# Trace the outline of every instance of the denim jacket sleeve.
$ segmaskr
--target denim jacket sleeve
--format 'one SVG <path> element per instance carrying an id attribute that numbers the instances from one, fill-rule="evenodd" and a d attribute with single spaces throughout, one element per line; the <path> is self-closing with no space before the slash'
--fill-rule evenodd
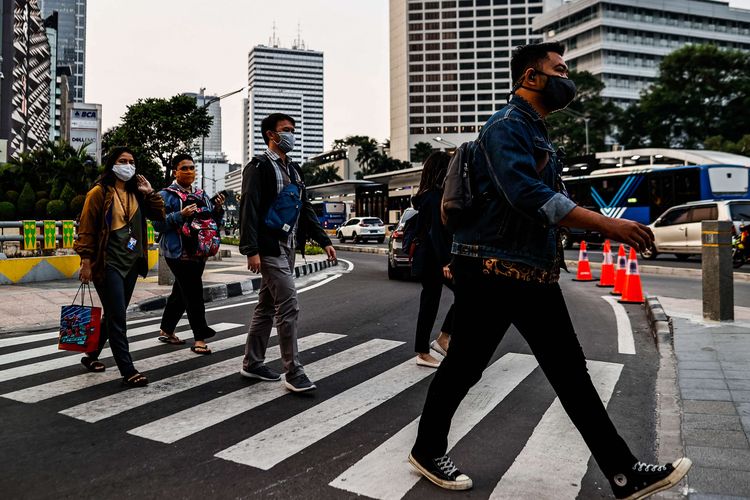
<path id="1" fill-rule="evenodd" d="M 177 197 L 165 190 L 161 190 L 159 194 L 164 201 L 166 216 L 164 221 L 153 221 L 153 225 L 156 231 L 163 233 L 174 231 L 183 224 L 183 220 L 179 201 Z"/>
<path id="2" fill-rule="evenodd" d="M 507 200 L 514 209 L 545 225 L 555 225 L 575 207 L 575 203 L 545 183 L 536 169 L 536 162 L 534 140 L 534 133 L 526 122 L 510 117 L 496 121 L 486 129 L 482 135 L 482 139 L 492 163 L 490 167 L 494 170 L 493 182 L 499 182 L 498 191 L 504 194 Z M 544 168 L 550 168 L 549 164 Z"/>

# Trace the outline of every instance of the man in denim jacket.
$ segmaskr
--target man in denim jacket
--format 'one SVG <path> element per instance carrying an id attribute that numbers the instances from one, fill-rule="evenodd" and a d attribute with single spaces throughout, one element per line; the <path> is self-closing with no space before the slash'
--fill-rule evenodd
<path id="1" fill-rule="evenodd" d="M 507 106 L 493 114 L 478 136 L 490 159 L 489 165 L 477 146 L 472 171 L 480 201 L 474 218 L 457 229 L 454 236 L 452 272 L 455 280 L 455 337 L 429 388 L 416 441 L 408 460 L 428 479 L 442 488 L 458 490 L 472 488 L 472 479 L 460 472 L 447 455 L 447 438 L 454 413 L 471 387 L 477 383 L 509 326 L 513 324 L 525 338 L 561 402 L 613 488 L 616 498 L 641 498 L 675 485 L 690 469 L 690 459 L 683 458 L 663 466 L 640 463 L 614 428 L 587 372 L 586 361 L 569 316 L 558 282 L 563 256 L 557 226 L 589 228 L 639 249 L 650 247 L 654 237 L 649 228 L 633 221 L 609 218 L 577 206 L 566 195 L 559 176 L 562 169 L 547 133 L 544 117 L 567 106 L 575 96 L 575 84 L 567 78 L 569 72 L 563 58 L 564 47 L 557 42 L 517 47 L 511 60 L 514 95 Z M 548 471 L 539 470 L 540 482 Z M 487 331 L 488 322 L 496 327 Z"/>

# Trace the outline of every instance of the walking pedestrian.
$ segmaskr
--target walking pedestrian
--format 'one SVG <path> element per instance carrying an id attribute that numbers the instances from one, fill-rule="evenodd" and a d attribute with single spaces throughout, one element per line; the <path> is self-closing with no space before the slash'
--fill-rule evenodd
<path id="1" fill-rule="evenodd" d="M 303 392 L 316 389 L 315 384 L 309 380 L 299 359 L 297 343 L 298 318 L 299 310 L 293 276 L 296 246 L 304 253 L 305 240 L 312 238 L 324 249 L 330 260 L 336 260 L 336 252 L 329 238 L 321 226 L 311 204 L 307 199 L 300 168 L 288 155 L 295 146 L 295 121 L 291 116 L 275 112 L 261 121 L 261 134 L 269 149 L 253 159 L 243 170 L 240 215 L 240 253 L 247 256 L 248 270 L 262 274 L 258 302 L 255 308 L 249 330 L 241 374 L 246 377 L 268 381 L 280 381 L 281 375 L 264 365 L 266 350 L 274 321 L 277 329 L 281 354 L 285 372 L 285 386 L 292 392 Z M 284 205 L 285 200 L 296 199 L 290 196 L 279 196 L 282 191 L 299 197 L 291 220 L 276 224 L 279 213 L 288 213 L 291 207 Z"/>
<path id="2" fill-rule="evenodd" d="M 164 201 L 166 218 L 164 222 L 154 224 L 155 229 L 160 233 L 160 250 L 174 276 L 174 283 L 163 313 L 158 340 L 168 344 L 177 345 L 186 343 L 175 334 L 175 329 L 179 320 L 186 311 L 194 339 L 194 345 L 190 348 L 194 353 L 203 355 L 212 354 L 210 350 L 205 341 L 214 336 L 216 332 L 208 326 L 205 316 L 202 277 L 209 254 L 201 247 L 205 240 L 218 238 L 218 229 L 214 230 L 210 224 L 200 231 L 190 231 L 191 223 L 198 217 L 212 221 L 218 228 L 224 213 L 223 206 L 224 198 L 221 193 L 216 196 L 213 203 L 202 189 L 192 187 L 195 180 L 195 166 L 193 158 L 187 154 L 177 154 L 172 161 L 172 172 L 175 180 L 169 187 L 159 192 Z"/>
<path id="3" fill-rule="evenodd" d="M 105 343 L 109 339 L 110 348 L 125 385 L 129 387 L 141 387 L 148 384 L 147 378 L 136 370 L 129 352 L 126 319 L 126 310 L 132 295 L 138 275 L 145 277 L 148 271 L 147 244 L 147 218 L 156 221 L 164 220 L 164 204 L 162 199 L 152 188 L 148 180 L 143 175 L 136 175 L 136 165 L 133 151 L 126 147 L 114 147 L 106 158 L 104 171 L 87 195 L 81 215 L 78 236 L 73 248 L 82 257 L 79 278 L 82 283 L 93 282 L 103 307 L 102 327 L 98 349 L 84 356 L 80 362 L 91 372 L 103 372 L 106 366 L 98 360 Z"/>
<path id="4" fill-rule="evenodd" d="M 419 278 L 422 286 L 415 338 L 416 363 L 421 366 L 437 368 L 441 362 L 430 354 L 430 347 L 445 357 L 452 330 L 453 314 L 453 304 L 449 309 L 442 324 L 439 336 L 431 342 L 429 340 L 439 308 L 444 285 L 453 290 L 452 277 L 449 265 L 451 257 L 450 252 L 452 237 L 441 222 L 440 207 L 442 195 L 442 184 L 451 157 L 448 153 L 438 151 L 431 154 L 424 163 L 419 188 L 412 200 L 413 207 L 418 210 L 414 238 L 415 248 L 412 258 L 412 275 Z"/>
<path id="5" fill-rule="evenodd" d="M 471 167 L 478 193 L 487 193 L 479 199 L 480 207 L 454 233 L 452 272 L 455 280 L 455 321 L 456 335 L 429 388 L 416 439 L 409 460 L 415 468 L 436 485 L 449 489 L 469 489 L 473 481 L 456 467 L 446 453 L 448 434 L 454 412 L 471 387 L 477 383 L 509 326 L 513 324 L 524 337 L 572 421 L 584 439 L 618 499 L 639 499 L 676 485 L 692 465 L 686 457 L 664 466 L 640 463 L 617 432 L 587 372 L 586 361 L 569 316 L 558 282 L 563 256 L 557 226 L 588 228 L 641 250 L 651 247 L 653 235 L 648 227 L 629 220 L 609 218 L 577 206 L 565 194 L 560 179 L 561 168 L 545 128 L 544 117 L 567 106 L 576 94 L 575 84 L 569 80 L 563 45 L 553 42 L 518 47 L 512 57 L 513 97 L 506 106 L 494 114 L 482 128 Z M 550 471 L 539 470 L 539 482 Z M 486 162 L 482 147 L 486 150 L 490 160 Z"/>

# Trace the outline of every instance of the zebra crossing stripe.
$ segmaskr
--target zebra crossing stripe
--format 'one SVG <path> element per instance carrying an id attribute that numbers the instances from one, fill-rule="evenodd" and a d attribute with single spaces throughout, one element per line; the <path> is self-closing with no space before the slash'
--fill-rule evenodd
<path id="1" fill-rule="evenodd" d="M 59 353 L 62 352 L 57 348 L 57 344 L 52 344 L 11 353 L 3 355 L 0 355 L 0 365 L 3 365 L 23 360 Z M 127 330 L 128 337 L 131 337 L 154 331 L 154 325 L 150 325 Z M 187 320 L 180 320 L 177 325 L 179 327 L 189 324 Z"/>
<path id="2" fill-rule="evenodd" d="M 266 470 L 317 442 L 435 372 L 418 366 L 411 357 L 409 360 L 274 426 L 216 454 L 216 457 Z"/>
<path id="3" fill-rule="evenodd" d="M 289 393 L 282 383 L 258 383 L 217 398 L 130 430 L 129 434 L 165 443 L 172 443 L 236 416 Z M 403 342 L 379 339 L 374 339 L 305 366 L 305 371 L 312 380 L 320 380 L 349 368 L 403 344 Z"/>
<path id="4" fill-rule="evenodd" d="M 77 419 L 92 423 L 114 416 L 129 410 L 179 393 L 233 374 L 237 375 L 241 365 L 241 358 L 234 358 L 212 364 L 190 371 L 151 383 L 147 386 L 135 391 L 124 391 L 60 411 L 60 413 Z M 298 344 L 300 350 L 312 348 L 344 337 L 343 335 L 327 333 L 319 333 L 299 339 Z M 267 350 L 267 361 L 278 359 L 280 355 L 278 345 Z"/>
<path id="5" fill-rule="evenodd" d="M 114 367 L 103 373 L 86 373 L 23 389 L 1 395 L 2 397 L 26 403 L 33 403 L 70 393 L 121 378 L 118 370 Z M 185 348 L 136 361 L 138 369 L 142 371 L 152 370 L 184 361 L 195 359 L 196 355 L 186 348 Z M 214 352 L 235 347 L 245 343 L 246 333 L 219 340 L 210 343 L 210 347 Z"/>
<path id="6" fill-rule="evenodd" d="M 58 357 L 52 359 L 19 366 L 0 371 L 0 382 L 6 381 L 37 374 L 44 372 L 79 364 L 83 353 L 75 353 L 77 354 Z M 132 353 L 145 349 L 154 347 L 158 345 L 154 337 L 143 340 L 130 343 L 129 350 Z M 217 332 L 219 332 L 243 326 L 242 324 L 232 323 L 219 323 L 211 327 Z M 102 351 L 100 359 L 112 356 L 111 351 L 108 347 Z M 158 331 L 158 325 L 153 325 L 154 330 L 150 331 Z"/>
<path id="7" fill-rule="evenodd" d="M 59 336 L 59 330 L 48 332 L 29 335 L 25 335 L 9 338 L 0 339 L 0 348 L 29 343 L 56 338 Z"/>
<path id="8" fill-rule="evenodd" d="M 417 418 L 331 482 L 330 486 L 368 497 L 379 499 L 402 498 L 418 482 L 421 476 L 414 471 L 407 458 L 416 438 L 419 417 Z M 471 389 L 460 405 L 452 421 L 451 431 L 448 438 L 448 450 L 468 433 L 538 366 L 534 356 L 509 352 L 486 369 L 480 382 Z"/>
<path id="9" fill-rule="evenodd" d="M 521 452 L 503 476 L 490 496 L 492 500 L 514 500 L 520 498 L 550 499 L 569 498 L 577 498 L 580 488 L 581 482 L 587 470 L 590 453 L 585 443 L 563 408 L 557 397 L 545 413 Z M 606 407 L 624 366 L 620 364 L 592 361 L 587 361 L 590 375 L 602 400 Z M 539 480 L 542 473 L 544 480 Z"/>
<path id="10" fill-rule="evenodd" d="M 618 351 L 622 354 L 636 354 L 631 324 L 627 312 L 622 304 L 619 303 L 615 297 L 609 296 L 602 296 L 602 298 L 610 304 L 614 310 L 616 321 L 618 336 Z"/>

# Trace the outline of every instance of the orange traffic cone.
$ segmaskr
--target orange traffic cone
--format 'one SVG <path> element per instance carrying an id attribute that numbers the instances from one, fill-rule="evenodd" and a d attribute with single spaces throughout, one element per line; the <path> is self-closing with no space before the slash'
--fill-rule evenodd
<path id="1" fill-rule="evenodd" d="M 596 285 L 599 287 L 614 287 L 615 283 L 615 271 L 612 256 L 611 248 L 609 240 L 605 240 L 603 251 L 603 259 L 601 271 L 600 282 Z"/>
<path id="2" fill-rule="evenodd" d="M 626 278 L 622 294 L 622 298 L 617 302 L 623 303 L 642 304 L 644 301 L 635 249 L 631 247 L 628 259 Z"/>
<path id="3" fill-rule="evenodd" d="M 613 295 L 622 295 L 622 293 L 625 283 L 627 267 L 627 261 L 625 252 L 624 245 L 621 244 L 618 251 L 618 255 L 614 287 L 613 291 L 609 292 Z"/>
<path id="4" fill-rule="evenodd" d="M 576 278 L 573 279 L 573 281 L 594 281 L 594 278 L 591 272 L 590 264 L 588 258 L 585 241 L 581 241 L 579 253 L 578 265 Z"/>

